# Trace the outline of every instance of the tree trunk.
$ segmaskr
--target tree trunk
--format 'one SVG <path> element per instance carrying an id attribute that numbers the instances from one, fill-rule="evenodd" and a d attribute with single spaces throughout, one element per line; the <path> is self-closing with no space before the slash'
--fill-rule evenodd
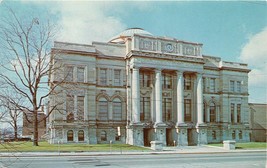
<path id="1" fill-rule="evenodd" d="M 33 124 L 33 146 L 38 146 L 38 112 L 36 109 L 33 114 L 34 119 Z"/>
<path id="2" fill-rule="evenodd" d="M 16 123 L 14 123 L 14 140 L 17 141 L 18 141 L 18 128 Z"/>

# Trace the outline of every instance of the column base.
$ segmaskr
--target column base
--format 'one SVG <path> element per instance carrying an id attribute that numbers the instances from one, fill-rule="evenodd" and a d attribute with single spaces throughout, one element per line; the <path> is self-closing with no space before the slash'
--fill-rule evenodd
<path id="1" fill-rule="evenodd" d="M 197 124 L 196 129 L 196 130 L 198 134 L 197 144 L 199 145 L 203 145 L 208 143 L 207 136 L 207 127 L 205 123 L 200 123 L 202 124 Z"/>
<path id="2" fill-rule="evenodd" d="M 126 129 L 127 138 L 126 139 L 126 143 L 131 145 L 140 146 L 144 146 L 143 135 L 143 124 L 135 123 L 135 124 L 127 126 Z"/>
<path id="3" fill-rule="evenodd" d="M 180 123 L 180 126 L 176 126 L 175 129 L 176 127 L 177 139 L 177 146 L 188 146 L 188 135 L 187 128 L 187 124 L 183 123 Z"/>

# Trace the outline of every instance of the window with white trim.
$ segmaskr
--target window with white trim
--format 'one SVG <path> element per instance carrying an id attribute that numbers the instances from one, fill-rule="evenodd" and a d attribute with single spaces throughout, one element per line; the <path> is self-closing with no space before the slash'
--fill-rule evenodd
<path id="1" fill-rule="evenodd" d="M 235 81 L 232 81 L 231 79 L 230 84 L 230 92 L 234 92 L 235 90 Z"/>
<path id="2" fill-rule="evenodd" d="M 100 69 L 100 71 L 99 76 L 100 74 L 99 80 L 99 84 L 102 85 L 107 85 L 107 69 Z"/>
<path id="3" fill-rule="evenodd" d="M 114 86 L 121 86 L 121 70 L 115 69 L 114 72 Z"/>

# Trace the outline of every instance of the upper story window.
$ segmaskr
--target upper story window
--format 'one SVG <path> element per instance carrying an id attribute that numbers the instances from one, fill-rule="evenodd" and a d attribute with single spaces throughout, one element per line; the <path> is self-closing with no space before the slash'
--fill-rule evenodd
<path id="1" fill-rule="evenodd" d="M 78 120 L 84 120 L 84 96 L 77 96 L 77 112 Z"/>
<path id="2" fill-rule="evenodd" d="M 107 85 L 107 69 L 100 69 L 100 71 L 99 76 L 100 74 L 99 81 L 100 83 L 98 84 L 103 85 Z"/>
<path id="3" fill-rule="evenodd" d="M 210 81 L 210 92 L 215 92 L 215 78 L 211 78 Z"/>
<path id="4" fill-rule="evenodd" d="M 241 93 L 241 82 L 239 81 L 237 81 L 236 90 L 238 93 Z"/>
<path id="5" fill-rule="evenodd" d="M 170 98 L 163 98 L 162 107 L 163 122 L 164 121 L 169 121 L 173 118 L 171 117 L 172 115 L 172 99 Z"/>
<path id="6" fill-rule="evenodd" d="M 163 89 L 171 89 L 172 87 L 172 78 L 171 74 L 163 73 L 162 80 L 163 80 L 162 83 Z"/>
<path id="7" fill-rule="evenodd" d="M 65 66 L 64 73 L 64 75 L 65 81 L 70 82 L 74 80 L 74 74 L 73 76 L 74 72 L 74 66 Z"/>
<path id="8" fill-rule="evenodd" d="M 234 92 L 241 93 L 241 83 L 242 85 L 241 81 L 236 81 L 230 80 L 230 89 L 229 87 L 230 92 Z"/>
<path id="9" fill-rule="evenodd" d="M 77 82 L 84 82 L 85 80 L 85 68 L 83 67 L 77 67 Z"/>
<path id="10" fill-rule="evenodd" d="M 149 72 L 141 71 L 140 72 L 140 78 L 139 76 L 140 80 L 140 87 L 150 87 L 151 81 L 151 76 Z"/>
<path id="11" fill-rule="evenodd" d="M 210 122 L 215 122 L 216 120 L 216 107 L 214 103 L 212 102 L 210 105 Z"/>
<path id="12" fill-rule="evenodd" d="M 115 69 L 114 72 L 114 86 L 120 86 L 121 84 L 121 70 Z"/>
<path id="13" fill-rule="evenodd" d="M 192 88 L 191 76 L 189 75 L 185 75 L 184 82 L 184 90 L 191 90 Z"/>
<path id="14" fill-rule="evenodd" d="M 235 82 L 231 80 L 230 83 L 230 92 L 234 92 L 235 90 Z"/>
<path id="15" fill-rule="evenodd" d="M 64 70 L 64 75 L 65 81 L 70 82 L 85 82 L 85 67 L 79 67 L 72 65 L 65 65 Z"/>
<path id="16" fill-rule="evenodd" d="M 191 122 L 191 99 L 184 99 L 184 120 L 187 122 Z"/>
<path id="17" fill-rule="evenodd" d="M 146 121 L 150 119 L 150 97 L 141 97 L 140 100 L 140 120 L 142 121 Z"/>

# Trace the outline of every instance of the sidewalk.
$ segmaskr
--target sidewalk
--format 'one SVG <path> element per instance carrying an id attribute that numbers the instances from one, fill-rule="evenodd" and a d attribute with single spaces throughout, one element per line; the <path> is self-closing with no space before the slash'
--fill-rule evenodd
<path id="1" fill-rule="evenodd" d="M 215 147 L 204 145 L 202 146 L 193 146 L 173 147 L 165 147 L 164 146 L 163 151 L 152 151 L 154 150 L 148 151 L 114 151 L 111 149 L 110 151 L 92 152 L 11 152 L 2 152 L 0 153 L 0 157 L 8 157 L 12 156 L 17 157 L 27 157 L 56 156 L 87 156 L 108 155 L 139 155 L 160 154 L 200 154 L 221 153 L 232 153 L 253 152 L 267 152 L 267 150 L 265 149 L 246 150 L 246 149 L 227 150 L 221 147 Z"/>

